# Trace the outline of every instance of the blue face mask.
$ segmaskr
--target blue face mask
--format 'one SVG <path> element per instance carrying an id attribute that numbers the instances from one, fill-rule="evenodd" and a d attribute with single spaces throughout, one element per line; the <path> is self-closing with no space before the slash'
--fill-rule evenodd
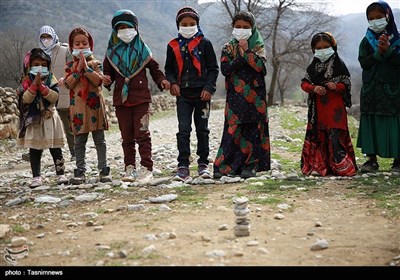
<path id="1" fill-rule="evenodd" d="M 334 53 L 334 51 L 332 47 L 328 47 L 330 48 L 320 49 L 315 50 L 314 57 L 318 58 L 322 62 L 324 62 L 328 60 Z"/>
<path id="2" fill-rule="evenodd" d="M 44 76 L 48 76 L 49 74 L 48 68 L 47 67 L 39 66 L 32 66 L 30 70 L 30 73 L 35 76 L 40 72 L 42 77 Z"/>
<path id="3" fill-rule="evenodd" d="M 85 58 L 86 58 L 93 54 L 93 52 L 89 49 L 91 48 L 87 48 L 85 49 L 73 49 L 72 54 L 74 56 L 78 58 L 80 57 L 80 53 L 82 52 L 83 53 Z"/>
<path id="4" fill-rule="evenodd" d="M 384 30 L 388 23 L 387 24 L 386 18 L 379 18 L 381 19 L 371 20 L 369 22 L 369 29 L 370 29 L 376 33 L 380 33 Z"/>

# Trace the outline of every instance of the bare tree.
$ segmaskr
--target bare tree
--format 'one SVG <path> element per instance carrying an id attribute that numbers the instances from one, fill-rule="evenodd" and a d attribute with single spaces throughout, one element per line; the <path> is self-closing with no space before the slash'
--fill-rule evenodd
<path id="1" fill-rule="evenodd" d="M 302 2 L 298 2 L 298 0 L 221 0 L 230 18 L 236 13 L 241 10 L 246 10 L 251 12 L 256 16 L 259 29 L 266 43 L 267 57 L 271 67 L 270 84 L 268 91 L 268 105 L 273 105 L 277 84 L 283 96 L 288 87 L 284 86 L 290 79 L 291 69 L 305 68 L 305 61 L 309 63 L 310 53 L 310 42 L 311 38 L 315 33 L 327 30 L 332 30 L 331 22 L 332 24 L 336 18 L 320 12 L 323 6 Z M 286 71 L 280 71 L 280 68 L 287 64 Z M 289 76 L 280 78 L 280 74 Z M 282 85 L 278 85 L 279 80 Z"/>
<path id="2" fill-rule="evenodd" d="M 0 85 L 14 87 L 14 88 L 19 84 L 23 70 L 23 60 L 27 52 L 34 47 L 37 43 L 31 40 L 31 34 L 27 32 L 23 29 L 15 28 L 4 33 L 3 31 L 0 35 L 1 40 L 0 41 L 0 51 L 2 54 L 2 58 L 0 61 Z"/>

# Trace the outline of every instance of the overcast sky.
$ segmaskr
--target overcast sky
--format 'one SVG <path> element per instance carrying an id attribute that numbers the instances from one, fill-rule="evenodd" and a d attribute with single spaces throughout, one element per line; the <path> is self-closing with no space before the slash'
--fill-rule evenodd
<path id="1" fill-rule="evenodd" d="M 370 0 L 321 0 L 317 1 L 307 0 L 299 0 L 299 2 L 308 2 L 315 3 L 322 2 L 327 3 L 328 7 L 328 13 L 334 15 L 343 15 L 353 13 L 365 13 L 367 6 L 371 3 L 376 1 Z M 400 10 L 400 0 L 389 0 L 385 1 L 390 5 L 392 9 L 399 8 Z M 199 2 L 209 2 L 214 0 L 199 0 Z M 396 19 L 396 23 L 400 21 L 400 19 Z"/>

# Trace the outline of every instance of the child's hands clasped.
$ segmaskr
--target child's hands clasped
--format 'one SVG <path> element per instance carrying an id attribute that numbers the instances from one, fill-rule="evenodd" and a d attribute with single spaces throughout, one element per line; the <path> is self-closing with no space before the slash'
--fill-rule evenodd
<path id="1" fill-rule="evenodd" d="M 314 91 L 316 93 L 320 95 L 324 95 L 326 94 L 326 90 L 325 87 L 321 86 L 315 86 Z"/>
<path id="2" fill-rule="evenodd" d="M 327 84 L 326 82 L 326 86 L 329 87 L 327 88 L 334 91 L 335 89 L 336 91 L 336 83 L 332 82 L 328 82 Z"/>
<path id="3" fill-rule="evenodd" d="M 379 37 L 378 44 L 378 49 L 381 54 L 385 53 L 388 49 L 390 45 L 390 43 L 387 35 L 383 34 Z"/>
<path id="4" fill-rule="evenodd" d="M 88 67 L 86 59 L 83 53 L 84 52 L 80 52 L 80 59 L 77 67 L 77 71 L 80 72 L 83 70 L 87 69 Z"/>

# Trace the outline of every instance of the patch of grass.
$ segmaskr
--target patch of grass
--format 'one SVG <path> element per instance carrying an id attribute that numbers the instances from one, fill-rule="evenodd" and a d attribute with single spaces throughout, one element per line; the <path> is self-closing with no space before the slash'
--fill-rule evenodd
<path id="1" fill-rule="evenodd" d="M 284 199 L 280 197 L 268 197 L 262 198 L 259 197 L 255 198 L 250 198 L 250 200 L 252 203 L 264 205 L 274 205 L 285 202 L 285 199 Z"/>
<path id="2" fill-rule="evenodd" d="M 289 152 L 297 153 L 301 153 L 302 148 L 303 144 L 302 142 L 288 142 L 281 140 L 275 140 L 271 142 L 271 146 L 278 146 L 283 147 Z"/>
<path id="3" fill-rule="evenodd" d="M 400 217 L 400 176 L 391 176 L 389 180 L 384 178 L 386 177 L 380 174 L 375 177 L 364 178 L 353 180 L 351 184 L 347 188 L 349 192 L 348 196 L 355 195 L 359 193 L 364 193 L 366 198 L 369 198 L 377 201 L 377 206 L 387 210 L 387 215 L 393 217 Z"/>
<path id="4" fill-rule="evenodd" d="M 110 245 L 111 249 L 115 250 L 120 249 L 126 247 L 126 245 L 129 243 L 126 241 L 117 241 L 119 242 L 115 242 Z"/>
<path id="5" fill-rule="evenodd" d="M 291 190 L 295 190 L 296 189 L 284 190 L 280 190 L 279 187 L 283 185 L 288 186 L 292 186 L 304 187 L 315 186 L 316 182 L 315 180 L 296 181 L 282 180 L 265 180 L 262 186 L 254 185 L 247 185 L 245 188 L 251 192 L 262 193 L 270 193 L 274 191 L 280 192 L 284 192 L 286 193 Z"/>
<path id="6" fill-rule="evenodd" d="M 296 114 L 291 113 L 290 111 L 284 110 L 279 110 L 279 112 L 281 120 L 281 126 L 286 129 L 292 130 L 296 130 L 296 129 L 305 127 L 306 123 L 302 120 L 298 119 Z"/>
<path id="7" fill-rule="evenodd" d="M 202 205 L 206 198 L 204 195 L 199 194 L 199 192 L 191 187 L 179 187 L 175 189 L 178 195 L 178 200 L 182 202 L 190 204 L 195 206 Z"/>
<path id="8" fill-rule="evenodd" d="M 26 230 L 20 225 L 16 225 L 12 227 L 13 232 L 20 233 L 24 232 Z"/>

